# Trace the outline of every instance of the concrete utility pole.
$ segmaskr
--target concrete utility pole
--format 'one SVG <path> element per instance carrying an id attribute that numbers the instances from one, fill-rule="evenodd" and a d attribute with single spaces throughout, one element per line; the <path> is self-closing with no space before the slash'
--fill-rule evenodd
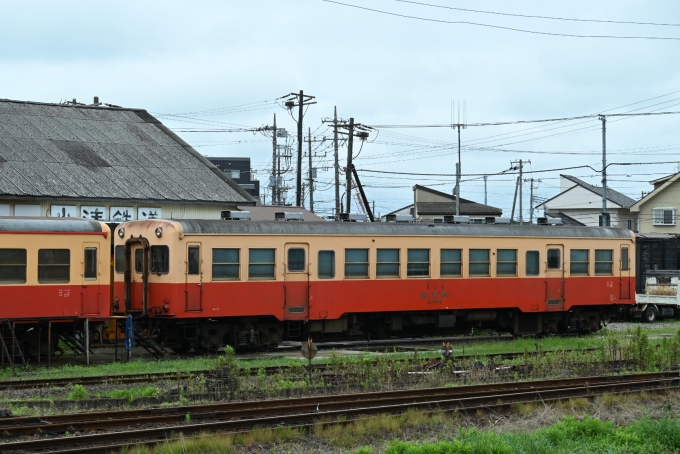
<path id="1" fill-rule="evenodd" d="M 521 159 L 518 161 L 514 161 L 510 163 L 512 164 L 518 163 L 519 173 L 518 181 L 519 199 L 519 222 L 521 226 L 523 223 L 523 214 L 522 187 L 523 163 L 524 163 Z M 513 212 L 514 214 L 514 207 Z M 516 190 L 517 193 L 517 187 Z"/>
<path id="2" fill-rule="evenodd" d="M 513 203 L 511 213 L 511 218 L 510 216 L 511 223 L 514 219 L 515 209 L 516 205 L 518 190 L 520 183 L 519 176 L 516 183 L 515 194 L 514 192 Z"/>
<path id="3" fill-rule="evenodd" d="M 310 211 L 314 214 L 313 185 L 313 179 L 312 156 L 312 145 L 311 128 L 308 128 L 308 133 L 309 145 L 308 150 L 309 158 L 308 156 L 309 172 L 309 183 L 308 181 L 310 197 L 309 195 L 310 203 Z"/>
<path id="4" fill-rule="evenodd" d="M 602 122 L 602 184 L 603 188 L 602 195 L 602 220 L 601 225 L 605 227 L 610 227 L 609 216 L 607 209 L 607 178 L 606 171 L 607 167 L 606 160 L 606 116 L 600 114 L 599 118 Z"/>
<path id="5" fill-rule="evenodd" d="M 334 161 L 335 183 L 335 219 L 338 219 L 339 214 L 341 211 L 340 191 L 339 168 L 338 140 L 338 126 L 337 111 L 337 107 L 334 107 L 334 117 L 333 121 L 334 129 Z"/>
<path id="6" fill-rule="evenodd" d="M 286 96 L 285 107 L 292 111 L 293 107 L 299 107 L 297 120 L 298 132 L 298 151 L 297 162 L 296 185 L 296 206 L 301 206 L 302 200 L 302 160 L 303 126 L 304 106 L 307 105 L 316 104 L 316 102 L 310 101 L 316 97 L 304 94 L 302 89 L 299 93 L 291 93 Z"/>
<path id="7" fill-rule="evenodd" d="M 534 206 L 534 198 L 533 194 L 534 188 L 534 183 L 536 182 L 540 183 L 542 181 L 540 180 L 536 180 L 533 178 L 525 180 L 526 182 L 530 182 L 530 224 L 533 224 Z"/>
<path id="8" fill-rule="evenodd" d="M 483 176 L 484 182 L 484 204 L 487 205 L 487 175 L 485 175 Z"/>
<path id="9" fill-rule="evenodd" d="M 347 159 L 346 178 L 346 183 L 347 187 L 346 194 L 346 212 L 350 214 L 351 200 L 352 174 L 352 160 L 353 148 L 354 126 L 354 118 L 350 118 L 349 122 L 348 151 Z"/>
<path id="10" fill-rule="evenodd" d="M 456 208 L 456 215 L 460 215 L 460 195 L 461 169 L 461 145 L 460 134 L 461 128 L 465 128 L 465 125 L 459 124 L 455 124 L 451 126 L 458 130 L 458 162 L 456 168 L 456 184 L 455 188 Z"/>
<path id="11" fill-rule="evenodd" d="M 277 133 L 276 118 L 276 114 L 274 114 L 273 127 L 273 147 L 272 170 L 272 175 L 271 194 L 272 198 L 271 202 L 272 206 L 277 204 L 277 181 L 278 177 L 277 170 Z"/>

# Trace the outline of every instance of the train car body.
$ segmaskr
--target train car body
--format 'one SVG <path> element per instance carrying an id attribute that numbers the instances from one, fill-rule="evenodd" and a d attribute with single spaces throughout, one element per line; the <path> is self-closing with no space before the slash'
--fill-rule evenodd
<path id="1" fill-rule="evenodd" d="M 620 229 L 550 226 L 359 223 L 150 220 L 120 224 L 115 235 L 114 311 L 148 317 L 166 345 L 178 350 L 218 348 L 226 344 L 269 346 L 279 344 L 283 338 L 312 333 L 349 336 L 361 336 L 488 327 L 521 335 L 557 332 L 585 332 L 599 330 L 611 312 L 635 302 L 635 244 L 631 231 Z"/>

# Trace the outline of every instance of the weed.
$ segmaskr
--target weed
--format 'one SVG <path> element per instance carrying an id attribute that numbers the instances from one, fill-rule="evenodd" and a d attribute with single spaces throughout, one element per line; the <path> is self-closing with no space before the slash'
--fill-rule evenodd
<path id="1" fill-rule="evenodd" d="M 73 400 L 84 400 L 88 398 L 88 394 L 86 390 L 83 385 L 77 384 L 73 386 L 73 391 L 68 395 L 68 399 Z"/>

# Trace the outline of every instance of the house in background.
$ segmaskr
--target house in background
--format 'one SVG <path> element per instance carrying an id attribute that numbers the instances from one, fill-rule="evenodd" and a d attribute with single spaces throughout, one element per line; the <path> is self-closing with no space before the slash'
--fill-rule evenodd
<path id="1" fill-rule="evenodd" d="M 589 184 L 575 177 L 567 175 L 560 175 L 560 193 L 539 205 L 536 208 L 544 211 L 545 217 L 561 218 L 566 225 L 599 226 L 602 212 L 602 187 Z M 636 201 L 607 186 L 607 210 L 610 216 L 610 226 L 626 228 L 637 231 L 638 227 L 636 214 L 631 213 L 631 208 Z"/>
<path id="2" fill-rule="evenodd" d="M 409 215 L 417 222 L 434 223 L 443 222 L 444 215 L 455 215 L 456 207 L 455 196 L 426 187 L 418 185 L 415 185 L 413 189 L 414 193 L 414 204 L 405 207 L 388 214 Z M 498 208 L 478 203 L 466 199 L 460 198 L 460 216 L 470 216 L 470 223 L 484 223 L 486 217 L 498 217 L 502 216 L 502 210 Z"/>
<path id="3" fill-rule="evenodd" d="M 631 212 L 637 215 L 638 219 L 639 229 L 640 233 L 659 233 L 680 234 L 680 229 L 677 224 L 677 210 L 680 205 L 680 173 L 676 173 L 650 182 L 654 187 L 654 189 L 631 207 Z"/>
<path id="4" fill-rule="evenodd" d="M 236 157 L 238 158 L 229 157 L 225 158 L 221 157 L 207 157 L 208 160 L 219 169 L 228 177 L 236 183 L 257 201 L 260 202 L 260 181 L 253 178 L 253 173 L 250 158 L 246 157 Z"/>

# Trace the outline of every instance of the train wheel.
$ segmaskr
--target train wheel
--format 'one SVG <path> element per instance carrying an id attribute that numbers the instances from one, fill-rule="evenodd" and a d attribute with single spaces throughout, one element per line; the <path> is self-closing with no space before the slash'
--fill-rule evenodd
<path id="1" fill-rule="evenodd" d="M 642 318 L 644 322 L 648 323 L 652 323 L 656 321 L 657 317 L 657 312 L 655 308 L 650 306 L 649 305 L 643 314 Z"/>

